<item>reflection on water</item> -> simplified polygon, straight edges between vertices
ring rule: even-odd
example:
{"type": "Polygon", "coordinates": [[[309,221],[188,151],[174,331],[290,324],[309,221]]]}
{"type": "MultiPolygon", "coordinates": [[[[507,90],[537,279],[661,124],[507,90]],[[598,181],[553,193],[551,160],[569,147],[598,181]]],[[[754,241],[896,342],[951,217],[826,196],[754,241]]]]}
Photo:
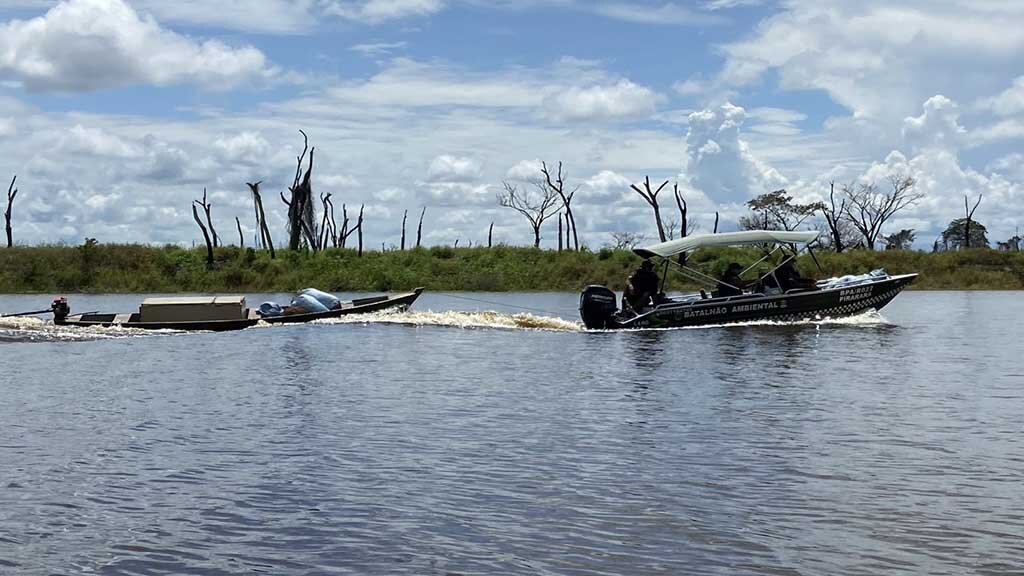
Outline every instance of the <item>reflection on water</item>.
{"type": "MultiPolygon", "coordinates": [[[[1018,350],[1024,304],[1017,294],[907,293],[879,315],[835,321],[625,332],[584,332],[576,321],[576,294],[486,296],[509,304],[490,313],[444,295],[425,295],[416,315],[370,317],[337,323],[261,328],[226,334],[69,333],[37,321],[0,322],[0,505],[0,574],[651,574],[1002,574],[1019,570],[1024,551],[1024,496],[1019,489],[1024,457],[1019,438],[1024,396],[1018,350]],[[559,318],[519,315],[517,305],[552,310],[559,318]]],[[[79,309],[131,310],[137,297],[77,297],[79,309]]],[[[32,309],[31,297],[0,297],[0,310],[32,309]]]]}

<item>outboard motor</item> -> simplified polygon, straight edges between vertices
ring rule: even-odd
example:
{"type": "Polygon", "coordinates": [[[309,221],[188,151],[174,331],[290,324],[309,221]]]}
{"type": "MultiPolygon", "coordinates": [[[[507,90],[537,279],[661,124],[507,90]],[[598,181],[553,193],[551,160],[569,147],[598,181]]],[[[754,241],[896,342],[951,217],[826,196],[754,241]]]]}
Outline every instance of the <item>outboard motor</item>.
{"type": "Polygon", "coordinates": [[[60,297],[54,299],[51,305],[51,309],[54,315],[55,324],[61,324],[70,314],[71,310],[66,297],[60,297]]]}
{"type": "Polygon", "coordinates": [[[587,329],[605,329],[610,327],[613,318],[617,311],[616,294],[605,286],[592,285],[585,288],[581,294],[579,307],[582,319],[587,329]]]}

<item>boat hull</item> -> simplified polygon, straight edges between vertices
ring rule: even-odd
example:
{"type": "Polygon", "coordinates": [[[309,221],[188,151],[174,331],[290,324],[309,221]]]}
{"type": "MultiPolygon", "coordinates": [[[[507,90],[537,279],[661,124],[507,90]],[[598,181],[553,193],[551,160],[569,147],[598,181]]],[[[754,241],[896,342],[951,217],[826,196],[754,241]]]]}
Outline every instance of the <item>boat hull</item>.
{"type": "Polygon", "coordinates": [[[627,318],[617,315],[607,318],[601,323],[587,322],[589,328],[626,329],[666,328],[726,324],[763,320],[794,321],[829,317],[834,318],[854,315],[883,308],[916,278],[915,274],[888,277],[872,282],[820,290],[796,292],[771,296],[755,295],[665,303],[639,315],[627,318]]]}
{"type": "Polygon", "coordinates": [[[190,321],[140,322],[138,313],[126,314],[87,314],[73,315],[62,318],[55,317],[54,324],[64,326],[91,327],[119,327],[152,330],[209,331],[231,331],[245,329],[256,325],[261,321],[273,324],[283,324],[302,323],[354,314],[373,312],[394,308],[407,308],[412,305],[422,292],[423,288],[417,288],[413,292],[386,296],[358,299],[344,303],[342,308],[320,313],[292,315],[262,318],[253,310],[249,310],[245,319],[224,320],[190,321]]]}

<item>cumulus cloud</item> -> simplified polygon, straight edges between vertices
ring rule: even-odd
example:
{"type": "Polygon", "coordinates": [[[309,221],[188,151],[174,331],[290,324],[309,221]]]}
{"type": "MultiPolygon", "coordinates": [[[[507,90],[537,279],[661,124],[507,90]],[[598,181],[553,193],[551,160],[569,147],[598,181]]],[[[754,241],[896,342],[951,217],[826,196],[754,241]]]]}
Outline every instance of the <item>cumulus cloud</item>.
{"type": "Polygon", "coordinates": [[[687,146],[686,166],[681,177],[694,189],[719,202],[743,202],[756,195],[786,186],[788,182],[778,171],[764,164],[752,154],[747,143],[740,138],[740,130],[747,116],[743,108],[727,103],[719,107],[707,109],[689,114],[689,130],[686,138],[687,146]]]}
{"type": "Polygon", "coordinates": [[[751,37],[722,46],[727,61],[718,79],[725,86],[743,86],[762,81],[767,71],[773,71],[783,89],[819,89],[859,117],[881,117],[893,122],[913,111],[926,98],[939,92],[968,102],[993,92],[1024,47],[1024,36],[1018,32],[1024,24],[1024,12],[1015,3],[935,2],[928,0],[907,0],[896,5],[884,0],[869,0],[853,3],[840,0],[791,0],[776,14],[762,21],[751,37]]]}
{"type": "Polygon", "coordinates": [[[524,160],[519,162],[509,169],[506,174],[506,178],[513,180],[526,181],[531,181],[541,176],[542,162],[540,159],[533,159],[531,160],[524,160]]]}
{"type": "Polygon", "coordinates": [[[428,171],[427,179],[432,182],[473,182],[481,176],[481,165],[476,160],[466,157],[458,157],[450,155],[440,155],[431,162],[428,171]]]}
{"type": "Polygon", "coordinates": [[[902,130],[904,141],[915,151],[929,148],[956,149],[962,143],[967,132],[958,122],[959,115],[957,109],[957,105],[951,100],[942,95],[935,95],[927,100],[924,104],[924,112],[919,116],[906,118],[902,130]]]}
{"type": "Polygon", "coordinates": [[[267,76],[271,73],[263,53],[252,47],[233,48],[215,40],[200,42],[165,29],[150,17],[142,17],[122,0],[67,0],[59,3],[43,15],[29,20],[12,20],[0,26],[0,74],[21,82],[32,91],[89,91],[136,84],[166,85],[192,83],[213,89],[228,88],[248,80],[267,76]]]}
{"type": "Polygon", "coordinates": [[[653,114],[661,97],[648,88],[638,85],[628,80],[621,80],[616,83],[608,85],[598,85],[586,87],[572,87],[551,96],[544,102],[549,114],[558,119],[577,120],[612,119],[636,117],[653,114]]]}

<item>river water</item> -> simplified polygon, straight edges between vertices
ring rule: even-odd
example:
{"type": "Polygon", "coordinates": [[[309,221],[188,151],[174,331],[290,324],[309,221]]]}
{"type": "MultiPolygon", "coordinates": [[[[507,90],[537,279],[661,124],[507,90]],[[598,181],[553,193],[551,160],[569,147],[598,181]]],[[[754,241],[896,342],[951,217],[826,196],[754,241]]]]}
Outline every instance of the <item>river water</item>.
{"type": "MultiPolygon", "coordinates": [[[[1024,321],[1024,295],[1017,293],[910,292],[878,314],[835,322],[588,334],[577,327],[575,294],[426,294],[407,316],[382,315],[336,323],[269,327],[224,334],[57,330],[32,320],[0,320],[0,574],[254,574],[1020,574],[1024,569],[1024,321]]],[[[71,305],[80,310],[128,311],[139,304],[136,296],[76,296],[71,305]]],[[[46,307],[45,297],[1,296],[0,311],[46,307]]]]}

